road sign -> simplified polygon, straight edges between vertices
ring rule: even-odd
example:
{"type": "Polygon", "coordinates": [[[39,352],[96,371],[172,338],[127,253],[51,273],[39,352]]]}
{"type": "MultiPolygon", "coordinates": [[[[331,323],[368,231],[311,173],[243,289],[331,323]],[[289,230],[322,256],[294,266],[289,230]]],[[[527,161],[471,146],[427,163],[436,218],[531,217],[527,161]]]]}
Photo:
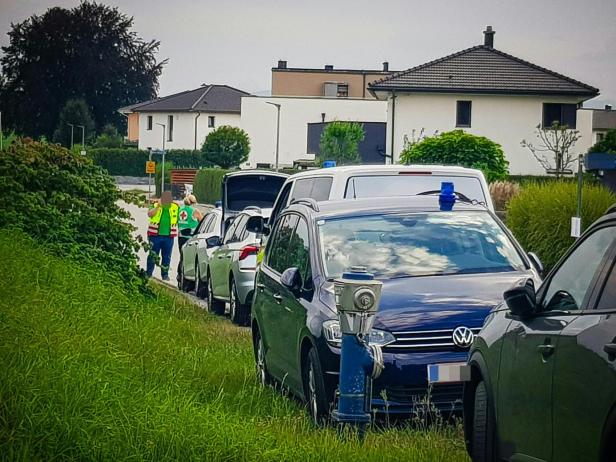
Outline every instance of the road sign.
{"type": "Polygon", "coordinates": [[[155,169],[156,163],[155,161],[146,161],[146,174],[153,174],[155,173],[155,169]]]}

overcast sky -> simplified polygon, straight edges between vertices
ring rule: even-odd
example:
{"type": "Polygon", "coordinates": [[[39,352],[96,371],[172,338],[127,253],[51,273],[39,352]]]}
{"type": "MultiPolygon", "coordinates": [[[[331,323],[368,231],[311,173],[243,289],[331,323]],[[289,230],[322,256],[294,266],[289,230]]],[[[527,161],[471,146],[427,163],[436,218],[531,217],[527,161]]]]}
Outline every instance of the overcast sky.
{"type": "MultiPolygon", "coordinates": [[[[212,1],[208,0],[108,0],[101,3],[117,6],[122,12],[135,17],[134,30],[144,38],[161,40],[159,59],[169,58],[160,80],[160,96],[197,87],[203,83],[220,83],[261,94],[269,91],[271,84],[271,68],[280,59],[288,60],[288,67],[321,67],[327,63],[339,68],[379,69],[383,61],[390,61],[390,69],[402,70],[481,43],[485,26],[492,25],[496,31],[495,44],[496,48],[599,88],[602,94],[585,105],[599,107],[606,103],[616,103],[616,0],[434,0],[426,1],[404,0],[291,1],[259,0],[212,1]]],[[[80,1],[0,0],[0,45],[7,45],[10,22],[19,22],[34,14],[41,14],[51,6],[76,6],[80,1]]]]}

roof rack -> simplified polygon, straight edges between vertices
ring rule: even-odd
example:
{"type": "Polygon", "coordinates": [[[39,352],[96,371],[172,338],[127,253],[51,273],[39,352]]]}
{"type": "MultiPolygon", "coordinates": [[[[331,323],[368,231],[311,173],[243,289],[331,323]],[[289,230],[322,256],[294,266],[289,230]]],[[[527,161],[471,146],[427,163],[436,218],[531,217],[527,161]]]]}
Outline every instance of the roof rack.
{"type": "Polygon", "coordinates": [[[297,198],[299,199],[295,199],[290,203],[293,204],[300,204],[305,205],[317,212],[321,211],[320,210],[317,201],[311,198],[297,198]]]}

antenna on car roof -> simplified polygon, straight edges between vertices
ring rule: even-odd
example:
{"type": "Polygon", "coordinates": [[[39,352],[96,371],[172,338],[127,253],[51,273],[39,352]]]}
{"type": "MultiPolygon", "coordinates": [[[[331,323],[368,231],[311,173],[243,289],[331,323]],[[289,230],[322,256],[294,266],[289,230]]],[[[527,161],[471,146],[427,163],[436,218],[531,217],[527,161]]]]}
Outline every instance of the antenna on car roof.
{"type": "Polygon", "coordinates": [[[290,203],[293,204],[300,204],[305,205],[309,207],[315,211],[318,212],[320,211],[317,201],[311,198],[297,198],[299,199],[295,199],[290,203]]]}

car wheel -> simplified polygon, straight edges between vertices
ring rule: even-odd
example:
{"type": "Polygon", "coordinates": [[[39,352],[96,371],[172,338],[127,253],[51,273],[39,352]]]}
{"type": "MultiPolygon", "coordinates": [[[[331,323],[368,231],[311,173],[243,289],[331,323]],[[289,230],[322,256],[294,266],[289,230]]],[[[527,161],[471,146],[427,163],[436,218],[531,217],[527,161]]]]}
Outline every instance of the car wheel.
{"type": "Polygon", "coordinates": [[[495,438],[495,424],[491,406],[485,383],[486,382],[482,381],[478,383],[475,392],[472,443],[472,458],[473,462],[490,462],[495,460],[495,446],[494,442],[495,438]]]}
{"type": "Polygon", "coordinates": [[[323,375],[319,359],[315,349],[311,348],[308,354],[302,372],[303,372],[304,392],[307,409],[313,422],[317,425],[321,425],[325,420],[329,413],[329,404],[323,375]]]}
{"type": "Polygon", "coordinates": [[[188,280],[184,277],[184,272],[183,265],[180,265],[178,277],[178,287],[181,291],[185,292],[189,292],[194,289],[195,283],[195,282],[188,280]]]}
{"type": "Polygon", "coordinates": [[[249,324],[250,312],[250,305],[241,303],[238,296],[237,291],[236,285],[234,279],[231,279],[230,288],[230,317],[233,323],[242,326],[246,326],[249,324]]]}
{"type": "Polygon", "coordinates": [[[195,294],[199,299],[204,299],[208,297],[208,289],[206,284],[202,280],[200,270],[199,263],[197,260],[195,263],[195,281],[194,286],[195,294]]]}
{"type": "Polygon", "coordinates": [[[208,289],[207,306],[208,311],[215,314],[223,315],[225,310],[225,302],[215,299],[213,294],[212,279],[210,274],[208,272],[207,285],[208,289]]]}
{"type": "Polygon", "coordinates": [[[272,381],[271,377],[267,369],[265,357],[265,350],[263,341],[260,334],[258,330],[256,330],[254,341],[255,355],[256,377],[259,384],[264,387],[270,385],[272,381]]]}

